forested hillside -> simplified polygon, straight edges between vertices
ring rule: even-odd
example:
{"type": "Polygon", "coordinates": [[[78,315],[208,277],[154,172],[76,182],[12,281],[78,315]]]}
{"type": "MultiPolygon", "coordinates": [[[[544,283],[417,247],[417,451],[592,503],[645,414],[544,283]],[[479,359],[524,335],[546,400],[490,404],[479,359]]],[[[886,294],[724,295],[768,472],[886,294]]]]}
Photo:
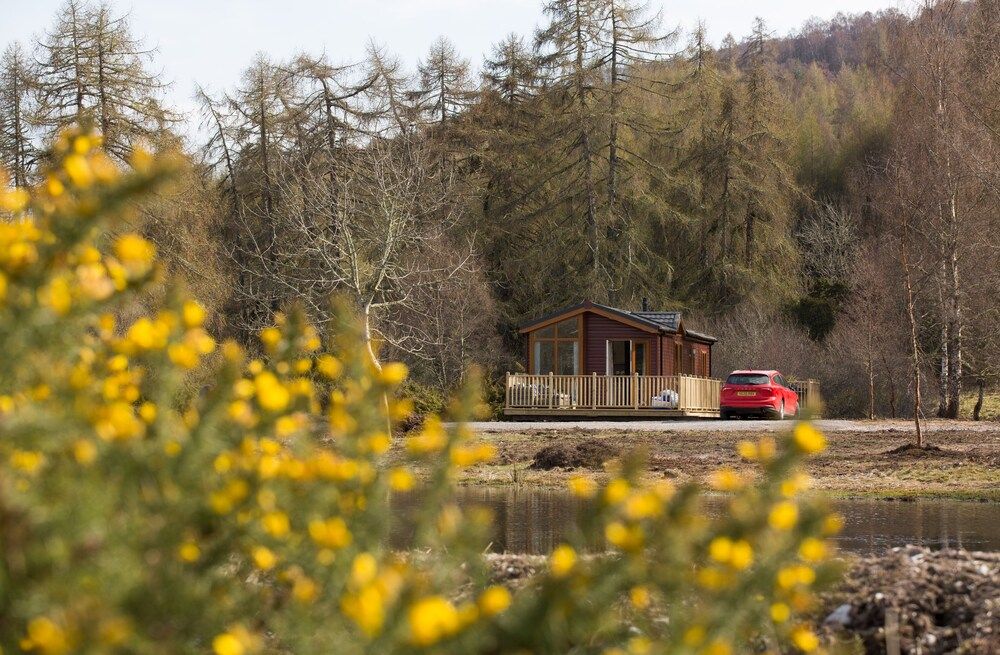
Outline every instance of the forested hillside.
{"type": "Polygon", "coordinates": [[[196,89],[200,115],[187,116],[166,105],[155,54],[143,44],[156,26],[131,25],[119,6],[68,0],[39,39],[8,44],[0,66],[0,163],[19,187],[34,181],[50,140],[69,124],[87,121],[103,134],[106,152],[125,162],[135,144],[182,148],[191,164],[178,186],[135,208],[133,220],[210,309],[212,330],[247,342],[283,304],[299,300],[320,325],[330,319],[328,297],[346,293],[367,320],[367,343],[377,357],[402,357],[429,389],[452,389],[472,362],[498,374],[521,365],[517,323],[582,298],[635,309],[644,296],[658,309],[684,309],[699,329],[717,334],[715,375],[736,367],[761,366],[822,380],[831,414],[908,416],[923,391],[921,413],[955,417],[964,394],[998,380],[1000,239],[1000,0],[930,2],[908,14],[893,11],[813,21],[791,36],[775,35],[759,20],[747,35],[712,45],[704,32],[670,32],[671,19],[630,0],[545,0],[537,33],[501,35],[484,61],[470,62],[442,35],[419,62],[400,62],[389,44],[373,44],[350,62],[307,51],[287,62],[268,59],[267,47],[226,90],[196,89]]]}

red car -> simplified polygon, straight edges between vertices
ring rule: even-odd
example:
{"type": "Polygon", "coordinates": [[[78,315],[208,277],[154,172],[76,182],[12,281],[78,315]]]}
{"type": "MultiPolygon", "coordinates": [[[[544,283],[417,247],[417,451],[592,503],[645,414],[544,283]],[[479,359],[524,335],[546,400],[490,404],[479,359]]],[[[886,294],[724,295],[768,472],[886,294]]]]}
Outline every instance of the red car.
{"type": "Polygon", "coordinates": [[[738,416],[755,416],[781,419],[798,414],[799,396],[777,370],[744,370],[731,372],[721,389],[720,412],[721,419],[728,419],[738,416]]]}

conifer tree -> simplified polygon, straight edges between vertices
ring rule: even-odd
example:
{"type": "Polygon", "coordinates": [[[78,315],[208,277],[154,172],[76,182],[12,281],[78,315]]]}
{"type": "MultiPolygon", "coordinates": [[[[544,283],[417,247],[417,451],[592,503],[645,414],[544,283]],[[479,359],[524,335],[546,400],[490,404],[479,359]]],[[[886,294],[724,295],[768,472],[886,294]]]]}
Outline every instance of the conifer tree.
{"type": "Polygon", "coordinates": [[[27,56],[20,44],[16,42],[6,48],[0,60],[0,168],[8,171],[15,188],[27,187],[37,156],[32,138],[31,116],[34,110],[34,93],[37,85],[34,72],[27,56]]]}
{"type": "Polygon", "coordinates": [[[143,47],[141,41],[132,35],[127,16],[115,16],[108,3],[92,6],[78,0],[67,0],[59,12],[54,26],[37,43],[39,65],[40,120],[50,136],[86,118],[92,121],[101,131],[106,151],[124,160],[138,141],[153,141],[158,133],[175,121],[175,117],[162,106],[160,98],[165,88],[159,75],[147,70],[153,52],[143,47]]]}

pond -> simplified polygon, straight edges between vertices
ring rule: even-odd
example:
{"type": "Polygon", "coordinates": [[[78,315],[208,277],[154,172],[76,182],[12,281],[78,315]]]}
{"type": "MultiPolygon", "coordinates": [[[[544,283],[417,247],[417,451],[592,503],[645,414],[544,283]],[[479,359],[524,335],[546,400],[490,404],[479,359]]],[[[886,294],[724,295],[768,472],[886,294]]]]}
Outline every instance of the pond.
{"type": "MultiPolygon", "coordinates": [[[[835,500],[832,505],[845,519],[844,529],[837,538],[840,549],[862,554],[878,554],[891,547],[913,544],[934,548],[964,548],[970,550],[1000,550],[1000,503],[983,503],[949,500],[918,500],[909,502],[856,499],[835,500]]],[[[587,504],[564,491],[499,487],[495,488],[467,488],[459,490],[459,504],[466,507],[476,505],[488,507],[493,513],[495,523],[490,551],[533,554],[546,554],[571,532],[578,514],[587,504]]],[[[412,536],[405,519],[420,503],[419,496],[408,494],[393,498],[394,511],[404,519],[396,524],[392,540],[395,547],[405,547],[412,536]]],[[[709,514],[716,514],[724,510],[724,498],[715,497],[706,500],[705,507],[709,514]]]]}

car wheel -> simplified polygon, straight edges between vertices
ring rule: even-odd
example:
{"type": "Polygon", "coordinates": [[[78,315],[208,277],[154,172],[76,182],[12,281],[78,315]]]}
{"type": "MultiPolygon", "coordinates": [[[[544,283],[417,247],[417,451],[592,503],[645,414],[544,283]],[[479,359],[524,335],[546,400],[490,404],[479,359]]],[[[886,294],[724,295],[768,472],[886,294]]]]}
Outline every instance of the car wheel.
{"type": "Polygon", "coordinates": [[[785,418],[785,404],[783,400],[782,400],[778,416],[778,420],[784,420],[785,418]]]}

